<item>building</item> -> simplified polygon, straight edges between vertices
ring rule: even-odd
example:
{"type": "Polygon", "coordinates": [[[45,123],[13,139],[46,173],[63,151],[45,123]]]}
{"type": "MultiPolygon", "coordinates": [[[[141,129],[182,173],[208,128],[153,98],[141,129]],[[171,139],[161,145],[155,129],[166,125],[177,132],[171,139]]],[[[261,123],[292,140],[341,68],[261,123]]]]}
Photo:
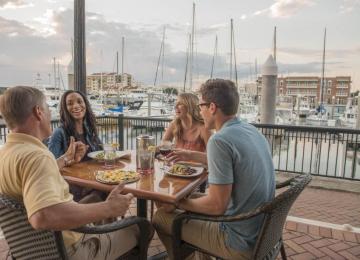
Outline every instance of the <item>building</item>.
{"type": "Polygon", "coordinates": [[[126,89],[136,87],[132,75],[126,73],[122,74],[110,73],[94,73],[92,74],[87,76],[87,90],[90,92],[98,92],[102,90],[104,91],[111,92],[116,92],[120,89],[126,89]]]}
{"type": "MultiPolygon", "coordinates": [[[[348,97],[350,96],[351,84],[351,76],[346,76],[326,77],[324,80],[324,89],[323,96],[321,93],[321,78],[314,76],[290,76],[288,77],[278,77],[277,84],[277,96],[292,96],[295,98],[300,95],[307,98],[312,106],[317,106],[321,101],[321,95],[324,104],[331,104],[333,103],[342,105],[346,105],[348,97]]],[[[259,93],[261,93],[262,80],[260,76],[258,79],[259,87],[259,93]]]]}

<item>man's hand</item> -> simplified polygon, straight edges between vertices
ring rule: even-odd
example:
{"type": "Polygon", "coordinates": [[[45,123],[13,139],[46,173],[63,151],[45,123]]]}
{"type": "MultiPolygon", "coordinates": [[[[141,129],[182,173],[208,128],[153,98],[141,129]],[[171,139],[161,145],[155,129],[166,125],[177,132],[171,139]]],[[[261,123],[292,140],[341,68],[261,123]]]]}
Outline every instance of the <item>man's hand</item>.
{"type": "Polygon", "coordinates": [[[106,203],[107,201],[110,211],[111,212],[109,212],[112,218],[113,217],[124,216],[129,207],[134,196],[131,193],[124,195],[121,194],[124,188],[124,184],[120,184],[114,188],[111,192],[107,198],[106,203]]]}
{"type": "Polygon", "coordinates": [[[173,151],[166,156],[167,160],[168,160],[175,163],[181,161],[191,161],[191,151],[183,149],[174,149],[173,151]]]}
{"type": "Polygon", "coordinates": [[[90,146],[86,145],[80,141],[76,141],[78,142],[75,142],[75,153],[74,158],[75,162],[80,162],[85,155],[89,147],[90,146]]]}

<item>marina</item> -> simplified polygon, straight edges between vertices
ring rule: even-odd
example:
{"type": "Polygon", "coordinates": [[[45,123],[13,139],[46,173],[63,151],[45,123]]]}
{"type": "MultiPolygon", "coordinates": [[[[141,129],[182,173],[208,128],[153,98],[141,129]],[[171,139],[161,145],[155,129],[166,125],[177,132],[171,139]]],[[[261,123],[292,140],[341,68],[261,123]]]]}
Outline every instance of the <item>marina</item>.
{"type": "MultiPolygon", "coordinates": [[[[68,184],[102,193],[102,201],[112,191],[119,180],[125,180],[124,187],[118,187],[118,198],[131,192],[134,197],[128,200],[126,211],[106,216],[101,226],[95,222],[80,228],[115,231],[115,225],[128,225],[133,219],[147,225],[139,224],[140,239],[132,250],[136,259],[160,260],[173,258],[156,225],[159,207],[179,209],[185,213],[176,217],[171,228],[175,256],[182,260],[188,246],[221,259],[239,259],[226,256],[211,246],[202,247],[186,240],[186,227],[194,217],[199,221],[241,223],[261,213],[265,216],[251,248],[254,259],[360,259],[360,114],[359,41],[357,29],[360,7],[359,1],[342,0],[338,2],[287,0],[261,1],[174,1],[168,6],[152,1],[96,1],[92,0],[52,1],[6,0],[0,3],[0,35],[3,47],[0,56],[0,98],[6,89],[21,86],[38,88],[44,95],[51,114],[51,131],[60,126],[60,101],[66,106],[61,111],[72,135],[90,147],[77,143],[70,156],[62,150],[57,164],[61,175],[68,184]],[[212,183],[214,172],[227,178],[231,168],[213,169],[217,159],[228,152],[220,148],[216,159],[206,152],[207,142],[216,131],[207,129],[203,137],[200,129],[201,152],[179,164],[155,155],[170,153],[182,134],[187,148],[193,147],[191,138],[202,124],[201,117],[210,125],[223,117],[227,101],[200,94],[199,89],[209,79],[231,80],[240,96],[236,116],[242,124],[246,122],[255,127],[245,126],[259,137],[234,157],[233,152],[242,150],[232,144],[240,140],[234,135],[231,144],[232,173],[231,201],[220,210],[212,189],[215,185],[224,195],[216,198],[222,200],[227,196],[223,186],[212,183]],[[271,185],[275,192],[256,207],[228,214],[236,204],[237,195],[247,194],[246,189],[234,189],[259,173],[260,177],[248,187],[255,187],[268,178],[270,173],[276,176],[271,185]],[[194,193],[201,192],[212,204],[189,208],[185,202],[194,193]],[[82,148],[91,159],[74,163],[82,148]],[[147,243],[151,224],[156,230],[149,247],[147,243]],[[264,165],[261,171],[248,169],[251,159],[254,166],[264,165]],[[89,109],[86,97],[96,118],[85,114],[89,109]],[[191,172],[191,163],[199,164],[194,176],[191,172]],[[258,147],[258,139],[263,147],[256,154],[250,152],[258,147]],[[192,104],[182,94],[194,96],[192,104]],[[239,172],[233,162],[245,167],[239,172]],[[197,157],[206,155],[200,166],[197,157]],[[179,121],[169,127],[174,118],[179,121]],[[68,89],[79,92],[67,94],[68,89]]],[[[59,254],[55,259],[66,257],[61,232],[53,230],[72,230],[74,224],[66,221],[68,216],[82,218],[89,214],[70,214],[63,219],[68,226],[53,226],[57,219],[43,218],[40,226],[34,225],[26,214],[27,205],[7,199],[8,194],[0,194],[0,259],[18,259],[18,248],[23,255],[44,254],[43,246],[51,249],[49,254],[59,254]]],[[[11,143],[4,146],[10,133],[0,113],[0,151],[4,153],[11,143]]],[[[37,130],[49,136],[49,113],[37,130]]],[[[240,232],[230,235],[224,230],[229,241],[236,237],[236,248],[244,240],[240,232]]],[[[35,136],[54,153],[51,143],[57,140],[35,136]]],[[[251,194],[252,199],[263,196],[270,188],[262,188],[251,194]]],[[[33,135],[29,129],[37,128],[36,119],[28,122],[25,134],[33,135]]],[[[21,182],[8,182],[3,173],[1,188],[21,182]]],[[[93,210],[94,215],[111,212],[110,207],[100,211],[93,210]]],[[[223,244],[228,248],[235,246],[222,239],[215,244],[223,244]]],[[[117,250],[125,244],[120,240],[113,249],[117,250]]],[[[233,109],[232,95],[226,98],[233,109]]],[[[209,238],[217,237],[217,233],[211,231],[209,238]]],[[[22,187],[20,197],[26,196],[22,187]]],[[[61,210],[59,219],[65,215],[61,210]]]]}

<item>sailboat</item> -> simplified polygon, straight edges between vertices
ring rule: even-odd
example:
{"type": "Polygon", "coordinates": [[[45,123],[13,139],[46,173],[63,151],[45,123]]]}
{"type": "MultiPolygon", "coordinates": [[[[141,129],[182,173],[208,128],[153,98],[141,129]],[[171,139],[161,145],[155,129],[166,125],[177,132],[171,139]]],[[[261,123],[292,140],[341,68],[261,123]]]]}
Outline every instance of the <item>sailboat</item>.
{"type": "Polygon", "coordinates": [[[327,111],[326,110],[323,103],[324,99],[324,95],[325,91],[324,86],[325,88],[325,76],[324,78],[325,70],[325,60],[326,40],[326,29],[325,27],[324,34],[323,50],[322,65],[322,72],[320,86],[320,103],[315,113],[308,116],[306,120],[309,123],[313,125],[324,125],[335,126],[336,122],[336,121],[332,119],[328,119],[327,111]]]}

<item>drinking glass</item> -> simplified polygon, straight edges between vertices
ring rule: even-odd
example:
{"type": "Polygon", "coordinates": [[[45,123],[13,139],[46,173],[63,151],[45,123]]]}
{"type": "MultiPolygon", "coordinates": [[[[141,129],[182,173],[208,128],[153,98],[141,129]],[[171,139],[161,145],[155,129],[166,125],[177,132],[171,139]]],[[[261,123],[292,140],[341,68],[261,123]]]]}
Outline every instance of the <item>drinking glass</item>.
{"type": "Polygon", "coordinates": [[[104,167],[108,169],[114,168],[115,166],[115,162],[116,152],[115,147],[111,144],[105,144],[103,145],[104,151],[104,167]]]}
{"type": "Polygon", "coordinates": [[[155,143],[155,139],[153,136],[147,135],[141,135],[136,138],[136,159],[137,171],[142,174],[150,174],[154,172],[154,167],[155,149],[156,151],[155,143]]]}
{"type": "Polygon", "coordinates": [[[159,151],[162,156],[163,156],[163,160],[161,168],[162,169],[164,170],[166,165],[168,165],[168,162],[166,156],[171,153],[173,147],[173,143],[169,141],[162,141],[162,142],[159,147],[159,151]]]}
{"type": "Polygon", "coordinates": [[[141,174],[145,174],[146,175],[152,173],[153,169],[154,171],[154,166],[155,152],[151,150],[140,150],[142,151],[137,151],[137,169],[141,174]]]}

